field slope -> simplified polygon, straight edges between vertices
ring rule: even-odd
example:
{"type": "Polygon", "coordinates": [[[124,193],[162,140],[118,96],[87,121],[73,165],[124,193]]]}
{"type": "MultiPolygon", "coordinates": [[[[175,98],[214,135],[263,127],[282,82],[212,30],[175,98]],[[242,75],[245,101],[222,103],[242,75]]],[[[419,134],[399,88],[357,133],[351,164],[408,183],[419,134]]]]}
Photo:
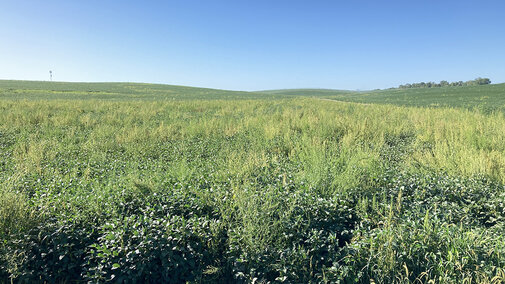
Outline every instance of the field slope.
{"type": "Polygon", "coordinates": [[[307,89],[263,91],[263,93],[269,93],[279,95],[292,95],[333,99],[341,101],[365,103],[390,104],[405,106],[428,107],[458,107],[471,109],[476,108],[486,111],[492,111],[494,110],[505,111],[505,84],[493,84],[491,85],[452,87],[428,88],[398,89],[393,89],[355,92],[351,91],[307,89]]]}
{"type": "Polygon", "coordinates": [[[204,99],[265,99],[283,96],[239,91],[234,91],[192,87],[157,84],[135,83],[74,83],[64,82],[30,81],[0,80],[0,99],[16,99],[21,100],[25,99],[32,100],[69,99],[80,100],[92,99],[109,100],[181,100],[204,99]]]}

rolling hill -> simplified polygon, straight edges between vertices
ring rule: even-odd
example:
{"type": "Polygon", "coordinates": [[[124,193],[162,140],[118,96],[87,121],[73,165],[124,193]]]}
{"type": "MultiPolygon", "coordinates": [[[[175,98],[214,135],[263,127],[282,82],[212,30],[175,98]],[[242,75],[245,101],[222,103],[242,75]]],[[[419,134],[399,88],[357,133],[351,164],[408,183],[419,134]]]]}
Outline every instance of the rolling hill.
{"type": "MultiPolygon", "coordinates": [[[[267,99],[274,96],[269,94],[256,93],[240,91],[234,91],[192,87],[160,84],[134,83],[78,83],[64,82],[32,81],[0,80],[0,99],[22,99],[35,100],[58,99],[83,99],[118,100],[181,100],[204,99],[246,99],[263,98],[267,99]]],[[[275,95],[278,97],[283,95],[275,95]]]]}
{"type": "Polygon", "coordinates": [[[389,104],[405,106],[428,107],[445,107],[478,108],[485,111],[500,110],[505,110],[505,84],[497,84],[477,86],[447,87],[433,88],[391,89],[359,92],[353,91],[330,90],[320,89],[297,89],[262,91],[262,93],[266,93],[278,95],[290,95],[314,97],[350,102],[366,103],[389,104]]]}
{"type": "Polygon", "coordinates": [[[68,99],[131,100],[192,100],[196,99],[211,100],[258,99],[277,99],[299,97],[311,97],[349,102],[398,105],[403,106],[426,107],[452,107],[472,109],[476,108],[487,112],[495,110],[505,111],[505,83],[479,86],[401,89],[392,89],[368,91],[355,91],[324,89],[292,89],[270,90],[251,92],[214,89],[172,85],[139,83],[80,83],[37,81],[0,80],[0,99],[25,99],[29,100],[68,99]]]}

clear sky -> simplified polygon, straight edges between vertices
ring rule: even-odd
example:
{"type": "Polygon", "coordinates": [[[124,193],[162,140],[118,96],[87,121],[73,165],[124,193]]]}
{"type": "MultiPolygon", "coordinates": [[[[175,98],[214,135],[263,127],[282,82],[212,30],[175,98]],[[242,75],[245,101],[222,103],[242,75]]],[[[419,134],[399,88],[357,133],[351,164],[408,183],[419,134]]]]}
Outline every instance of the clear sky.
{"type": "Polygon", "coordinates": [[[160,83],[242,90],[297,88],[371,89],[392,87],[403,83],[446,80],[450,81],[469,80],[479,76],[488,77],[495,83],[505,82],[505,0],[447,1],[410,0],[396,1],[329,1],[261,0],[197,1],[191,0],[163,1],[68,0],[64,1],[0,0],[0,79],[49,80],[49,70],[53,70],[55,81],[119,81],[160,83]]]}

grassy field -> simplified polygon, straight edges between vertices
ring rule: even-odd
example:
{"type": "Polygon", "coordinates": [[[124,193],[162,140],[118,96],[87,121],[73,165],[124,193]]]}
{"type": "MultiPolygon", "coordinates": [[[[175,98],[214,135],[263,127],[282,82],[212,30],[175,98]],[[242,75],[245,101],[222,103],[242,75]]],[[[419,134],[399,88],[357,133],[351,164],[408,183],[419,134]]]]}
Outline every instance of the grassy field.
{"type": "Polygon", "coordinates": [[[396,90],[344,94],[326,90],[316,97],[279,91],[255,93],[144,84],[98,83],[68,83],[0,81],[0,281],[61,283],[77,281],[103,282],[238,283],[478,283],[501,283],[505,280],[505,115],[500,111],[490,112],[476,105],[463,104],[457,98],[458,90],[466,102],[476,102],[476,97],[486,96],[498,103],[503,85],[484,86],[471,98],[472,87],[441,90],[453,95],[444,101],[450,108],[417,102],[423,108],[382,104],[407,104],[403,94],[420,90],[403,90],[391,101],[377,99],[380,95],[391,96],[396,90]],[[320,98],[365,102],[369,104],[324,100],[320,98]]]}
{"type": "Polygon", "coordinates": [[[305,96],[332,99],[350,102],[382,104],[388,104],[404,106],[427,107],[454,107],[472,109],[477,108],[484,112],[501,111],[505,111],[505,84],[495,84],[491,85],[456,87],[422,88],[402,89],[393,89],[355,92],[351,91],[307,89],[281,90],[265,91],[262,93],[276,95],[305,96]]]}
{"type": "Polygon", "coordinates": [[[81,100],[91,100],[89,99],[122,101],[129,100],[170,100],[219,99],[268,99],[274,97],[276,98],[286,96],[281,94],[277,95],[238,91],[232,91],[169,85],[134,83],[75,83],[59,82],[37,81],[22,81],[0,80],[0,99],[21,100],[25,99],[30,100],[60,100],[64,99],[81,100]]]}

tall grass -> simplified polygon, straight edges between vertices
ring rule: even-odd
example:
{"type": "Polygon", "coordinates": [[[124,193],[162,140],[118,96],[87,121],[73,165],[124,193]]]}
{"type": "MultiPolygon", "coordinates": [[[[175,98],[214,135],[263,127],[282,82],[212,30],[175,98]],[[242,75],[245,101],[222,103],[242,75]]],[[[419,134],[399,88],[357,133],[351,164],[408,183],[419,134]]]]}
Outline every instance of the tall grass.
{"type": "MultiPolygon", "coordinates": [[[[38,170],[42,161],[53,161],[56,154],[77,146],[89,153],[101,154],[107,149],[121,147],[128,153],[138,153],[153,145],[171,140],[182,140],[195,137],[206,139],[218,139],[240,135],[247,136],[248,149],[220,149],[227,155],[236,155],[245,158],[243,152],[259,155],[278,141],[276,150],[281,151],[289,158],[302,162],[307,168],[306,174],[315,174],[319,164],[338,157],[341,163],[357,164],[361,167],[372,166],[380,156],[387,136],[406,136],[411,142],[404,166],[414,169],[428,168],[447,171],[452,174],[468,176],[482,173],[504,182],[505,150],[505,127],[503,113],[488,114],[456,109],[425,109],[361,105],[304,99],[272,101],[204,101],[152,103],[146,102],[133,102],[111,103],[96,101],[70,102],[65,101],[47,102],[14,102],[2,101],[0,117],[2,132],[14,133],[17,140],[12,147],[16,167],[27,171],[38,170]]],[[[229,166],[236,169],[248,164],[234,158],[235,163],[229,166]]],[[[345,171],[345,165],[337,170],[345,171]]]]}

